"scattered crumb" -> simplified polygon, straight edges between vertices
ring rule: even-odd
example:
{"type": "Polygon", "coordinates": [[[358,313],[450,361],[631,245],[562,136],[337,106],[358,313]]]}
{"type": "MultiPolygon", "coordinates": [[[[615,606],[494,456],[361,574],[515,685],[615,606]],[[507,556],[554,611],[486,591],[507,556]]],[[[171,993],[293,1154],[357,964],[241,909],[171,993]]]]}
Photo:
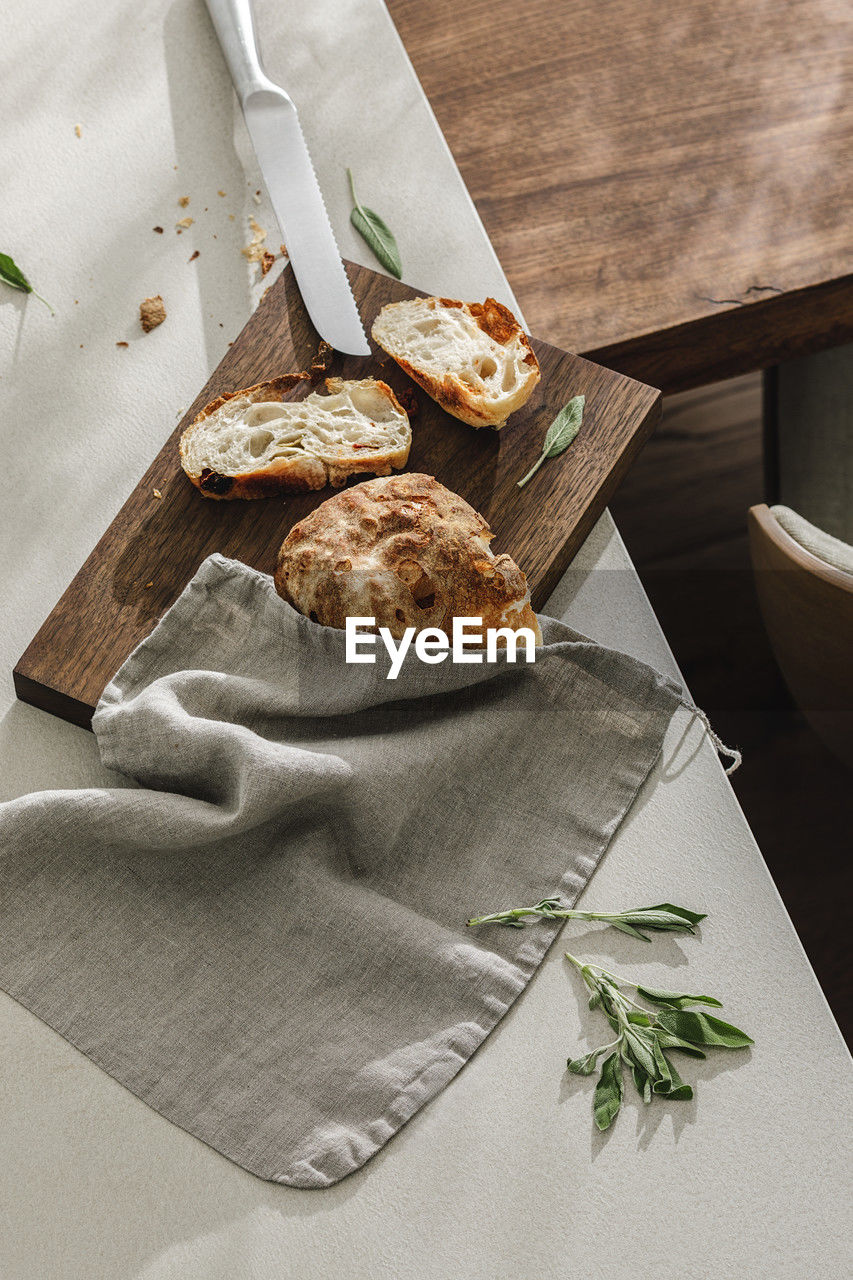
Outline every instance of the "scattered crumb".
{"type": "Polygon", "coordinates": [[[200,256],[200,250],[195,250],[188,261],[188,262],[192,262],[200,256]]]}
{"type": "Polygon", "coordinates": [[[145,589],[149,589],[153,587],[153,581],[150,581],[145,584],[145,589]]]}
{"type": "Polygon", "coordinates": [[[253,234],[253,238],[249,245],[242,249],[242,253],[251,262],[262,262],[265,252],[263,245],[266,238],[266,230],[259,225],[254,217],[250,216],[249,221],[249,225],[253,234]]]}
{"type": "Polygon", "coordinates": [[[253,199],[256,205],[261,205],[261,198],[259,193],[255,192],[253,195],[253,199]]]}
{"type": "Polygon", "coordinates": [[[158,488],[154,487],[152,490],[153,496],[157,499],[162,499],[162,492],[158,488]]]}
{"type": "Polygon", "coordinates": [[[155,233],[162,234],[164,233],[164,228],[158,225],[153,227],[153,230],[155,233]]]}
{"type": "Polygon", "coordinates": [[[81,343],[80,345],[80,349],[84,349],[84,344],[81,343]]]}
{"type": "Polygon", "coordinates": [[[413,388],[408,387],[397,393],[397,399],[410,419],[416,416],[419,410],[419,403],[418,398],[413,388]]]}
{"type": "Polygon", "coordinates": [[[177,417],[182,417],[186,411],[186,407],[182,406],[177,412],[177,417]]]}
{"type": "Polygon", "coordinates": [[[77,299],[74,300],[74,305],[79,305],[79,300],[77,299]]]}
{"type": "Polygon", "coordinates": [[[140,305],[140,322],[143,329],[146,333],[160,325],[166,319],[166,312],[163,300],[159,294],[152,297],[146,298],[140,305]]]}
{"type": "Polygon", "coordinates": [[[187,195],[179,197],[178,202],[179,206],[186,208],[190,202],[190,196],[187,195]]]}
{"type": "Polygon", "coordinates": [[[233,341],[228,342],[228,346],[229,348],[233,346],[233,341]]]}
{"type": "Polygon", "coordinates": [[[130,344],[126,341],[117,341],[115,345],[121,348],[127,348],[130,344]]]}
{"type": "Polygon", "coordinates": [[[217,194],[221,197],[225,197],[227,193],[223,190],[218,190],[217,194]]]}
{"type": "Polygon", "coordinates": [[[229,214],[228,217],[230,221],[235,221],[235,215],[233,214],[229,214]]]}
{"type": "Polygon", "coordinates": [[[289,255],[285,244],[283,242],[280,246],[280,251],[283,256],[289,257],[289,255]]]}
{"type": "Polygon", "coordinates": [[[77,138],[82,138],[82,128],[79,123],[74,125],[74,132],[77,138]]]}
{"type": "Polygon", "coordinates": [[[219,322],[219,327],[224,327],[224,326],[223,322],[219,322]]]}
{"type": "Polygon", "coordinates": [[[264,277],[272,268],[275,262],[275,255],[268,251],[265,251],[260,260],[261,272],[264,277]]]}
{"type": "Polygon", "coordinates": [[[193,225],[194,219],[188,216],[181,219],[176,223],[176,227],[180,229],[186,229],[193,225]]]}
{"type": "Polygon", "coordinates": [[[316,385],[328,371],[334,356],[334,348],[324,340],[321,339],[317,352],[313,358],[308,372],[312,386],[316,385]]]}

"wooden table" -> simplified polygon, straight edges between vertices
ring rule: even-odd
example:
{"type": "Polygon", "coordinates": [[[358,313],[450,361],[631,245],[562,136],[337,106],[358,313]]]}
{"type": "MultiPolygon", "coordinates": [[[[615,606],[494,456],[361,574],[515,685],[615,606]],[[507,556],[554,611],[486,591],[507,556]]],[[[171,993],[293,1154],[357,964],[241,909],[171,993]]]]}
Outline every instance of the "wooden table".
{"type": "Polygon", "coordinates": [[[853,9],[848,0],[604,0],[456,1],[387,0],[397,26],[533,333],[670,392],[733,376],[853,339],[853,226],[850,181],[853,164],[853,9]]]}

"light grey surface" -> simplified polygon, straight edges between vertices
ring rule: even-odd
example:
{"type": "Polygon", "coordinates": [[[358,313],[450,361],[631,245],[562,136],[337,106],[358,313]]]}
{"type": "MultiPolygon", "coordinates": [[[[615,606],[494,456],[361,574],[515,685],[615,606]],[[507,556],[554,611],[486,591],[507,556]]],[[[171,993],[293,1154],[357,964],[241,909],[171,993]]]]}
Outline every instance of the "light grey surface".
{"type": "MultiPolygon", "coordinates": [[[[601,930],[572,928],[573,950],[663,985],[685,974],[725,1000],[727,1014],[757,1039],[748,1063],[700,1063],[696,1104],[629,1108],[607,1137],[592,1133],[589,1082],[565,1080],[565,1057],[598,1032],[556,948],[481,1055],[364,1170],[327,1192],[306,1192],[261,1184],[152,1112],[11,1000],[0,1001],[1,1272],[14,1280],[90,1277],[94,1280],[261,1280],[291,1274],[310,1280],[496,1280],[511,1276],[563,1277],[783,1277],[840,1276],[850,1272],[848,1055],[713,751],[681,712],[667,738],[662,767],[644,789],[582,901],[592,909],[668,899],[711,913],[700,940],[665,939],[650,948],[601,930]]],[[[246,318],[260,289],[240,255],[250,213],[272,225],[250,196],[258,185],[213,33],[196,0],[65,4],[47,0],[8,14],[2,60],[5,245],[60,307],[57,318],[13,295],[0,298],[2,428],[6,466],[0,653],[7,672],[246,318]],[[137,330],[137,301],[158,291],[166,298],[170,318],[146,338],[137,330]],[[180,194],[192,195],[193,231],[174,236],[180,194]]],[[[349,227],[344,165],[353,164],[363,198],[398,231],[408,280],[436,293],[513,300],[381,6],[372,0],[308,5],[257,0],[269,66],[295,94],[343,252],[366,263],[370,257],[349,227]]],[[[672,671],[672,658],[608,516],[600,521],[548,607],[579,630],[672,671]]],[[[8,674],[0,733],[0,785],[7,797],[42,787],[105,784],[92,736],[14,702],[8,674]]]]}
{"type": "Polygon", "coordinates": [[[853,543],[853,345],[846,345],[781,364],[777,371],[777,412],[779,501],[827,534],[848,544],[853,543]]]}
{"type": "Polygon", "coordinates": [[[107,687],[92,720],[103,763],[140,784],[133,788],[41,792],[0,805],[0,985],[155,1110],[260,1178],[302,1188],[326,1188],[358,1169],[455,1076],[530,981],[560,926],[546,921],[524,929],[466,928],[466,917],[509,903],[530,904],[555,895],[574,905],[659,755],[665,730],[683,695],[679,686],[632,658],[590,642],[553,619],[542,619],[543,642],[531,664],[502,648],[495,662],[426,665],[410,650],[396,670],[382,645],[371,663],[345,664],[345,634],[303,618],[277,595],[271,578],[214,554],[107,687]]]}

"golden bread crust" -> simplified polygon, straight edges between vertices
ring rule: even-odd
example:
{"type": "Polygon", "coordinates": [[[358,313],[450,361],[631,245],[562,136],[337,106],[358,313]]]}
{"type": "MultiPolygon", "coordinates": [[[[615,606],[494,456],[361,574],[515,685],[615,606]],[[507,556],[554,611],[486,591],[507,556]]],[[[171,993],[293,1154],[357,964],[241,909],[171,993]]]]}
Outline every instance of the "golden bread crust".
{"type": "Polygon", "coordinates": [[[485,520],[463,499],[426,474],[410,473],[360,483],[330,498],[293,528],[280,548],[274,579],[277,592],[300,612],[325,626],[343,629],[348,616],[372,616],[399,639],[407,627],[434,628],[451,636],[453,617],[481,617],[485,628],[530,626],[541,641],[524,574],[508,555],[493,555],[488,547],[493,536],[485,520]]]}

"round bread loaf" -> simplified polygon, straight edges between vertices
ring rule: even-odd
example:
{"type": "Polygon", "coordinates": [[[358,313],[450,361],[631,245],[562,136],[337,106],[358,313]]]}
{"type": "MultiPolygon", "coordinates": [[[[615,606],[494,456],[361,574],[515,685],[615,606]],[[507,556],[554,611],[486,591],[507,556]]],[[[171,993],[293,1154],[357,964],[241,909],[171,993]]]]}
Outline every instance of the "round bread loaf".
{"type": "Polygon", "coordinates": [[[493,536],[485,520],[468,503],[426,474],[407,473],[357,484],[326,500],[292,529],[280,548],[275,576],[276,589],[295,609],[323,625],[343,629],[348,616],[372,617],[399,639],[407,628],[435,628],[451,636],[453,617],[482,617],[484,628],[532,628],[540,644],[541,636],[524,574],[507,554],[495,556],[488,545],[493,536]]]}

